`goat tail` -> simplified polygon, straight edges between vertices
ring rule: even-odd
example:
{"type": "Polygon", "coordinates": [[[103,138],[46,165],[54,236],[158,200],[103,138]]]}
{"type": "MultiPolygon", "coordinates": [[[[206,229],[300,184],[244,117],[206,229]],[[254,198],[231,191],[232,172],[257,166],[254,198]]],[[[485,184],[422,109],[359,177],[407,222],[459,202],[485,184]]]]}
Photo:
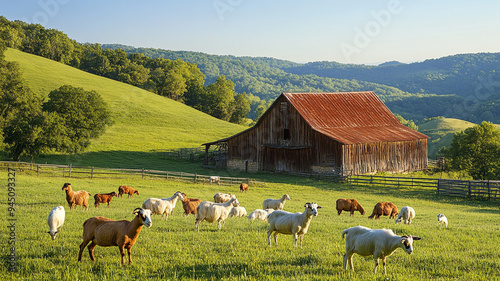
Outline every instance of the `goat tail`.
{"type": "Polygon", "coordinates": [[[345,236],[348,232],[348,229],[346,229],[342,231],[342,238],[343,240],[345,236]]]}

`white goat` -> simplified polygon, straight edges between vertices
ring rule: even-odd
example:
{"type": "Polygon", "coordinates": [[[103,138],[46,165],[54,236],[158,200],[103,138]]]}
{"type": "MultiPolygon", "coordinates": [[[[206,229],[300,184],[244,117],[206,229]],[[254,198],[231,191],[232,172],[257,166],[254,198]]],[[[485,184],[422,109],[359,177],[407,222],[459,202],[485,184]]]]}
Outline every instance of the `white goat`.
{"type": "Polygon", "coordinates": [[[234,194],[216,193],[213,198],[215,203],[224,203],[228,201],[232,198],[235,198],[235,196],[234,194]]]}
{"type": "Polygon", "coordinates": [[[284,194],[281,199],[271,199],[269,198],[264,200],[263,203],[263,209],[270,209],[279,210],[283,210],[285,203],[286,200],[291,200],[291,199],[288,194],[284,194]]]}
{"type": "Polygon", "coordinates": [[[96,261],[93,252],[96,246],[108,247],[111,246],[118,246],[121,254],[121,264],[124,264],[124,249],[126,248],[128,253],[129,263],[132,263],[131,256],[131,248],[135,243],[140,233],[143,226],[151,227],[152,223],[150,210],[146,209],[136,208],[132,213],[136,216],[132,221],[122,220],[117,221],[102,217],[93,217],[86,220],[83,225],[83,241],[80,246],[78,257],[78,261],[81,261],[82,253],[86,245],[91,241],[92,241],[88,246],[89,254],[92,261],[96,261]]]}
{"type": "Polygon", "coordinates": [[[403,221],[405,225],[406,223],[410,224],[415,217],[415,211],[412,207],[408,206],[406,206],[401,209],[399,214],[396,220],[395,221],[396,225],[399,222],[403,221]]]}
{"type": "Polygon", "coordinates": [[[221,221],[224,225],[226,220],[230,212],[233,207],[239,206],[239,203],[235,196],[228,201],[224,203],[215,203],[208,201],[204,201],[199,204],[197,208],[197,215],[196,219],[195,224],[197,231],[199,231],[199,224],[205,220],[211,223],[217,220],[218,224],[218,229],[222,228],[221,227],[221,221]]]}
{"type": "Polygon", "coordinates": [[[218,176],[210,176],[209,179],[209,184],[216,183],[219,185],[220,185],[220,177],[218,176]]]}
{"type": "Polygon", "coordinates": [[[438,221],[441,229],[442,224],[443,226],[444,224],[446,229],[448,225],[448,221],[445,215],[443,214],[439,214],[437,215],[438,219],[438,221]]]}
{"type": "Polygon", "coordinates": [[[181,192],[177,190],[172,197],[159,199],[157,198],[149,198],[145,200],[142,204],[142,209],[150,209],[152,214],[159,214],[163,218],[165,214],[165,220],[167,220],[169,215],[171,215],[176,205],[178,199],[185,200],[181,192]]]}
{"type": "Polygon", "coordinates": [[[271,235],[274,231],[274,240],[276,245],[278,245],[277,239],[278,233],[285,234],[292,234],[294,239],[294,244],[297,248],[297,241],[298,235],[300,238],[300,248],[302,248],[302,244],[303,236],[307,233],[312,217],[318,215],[318,209],[323,208],[315,203],[307,203],[304,205],[305,209],[303,213],[292,213],[278,210],[271,213],[267,216],[269,224],[269,229],[267,233],[268,239],[268,245],[271,246],[271,235]]]}
{"type": "Polygon", "coordinates": [[[347,233],[346,244],[346,252],[344,256],[343,263],[344,272],[347,270],[347,263],[349,263],[350,269],[354,271],[352,259],[355,252],[356,253],[362,256],[368,256],[373,255],[374,263],[375,261],[374,273],[377,273],[378,259],[382,259],[383,264],[384,274],[386,273],[386,258],[392,254],[396,249],[401,248],[409,254],[413,254],[413,248],[412,244],[414,240],[420,240],[420,237],[412,236],[403,236],[395,235],[391,229],[375,229],[375,230],[362,226],[356,226],[343,230],[342,235],[342,240],[347,233]]]}
{"type": "Polygon", "coordinates": [[[50,231],[46,232],[51,235],[52,240],[55,240],[57,234],[59,233],[58,228],[60,228],[63,224],[65,220],[65,210],[63,206],[58,206],[53,208],[49,214],[48,219],[48,223],[50,230],[50,231]]]}
{"type": "Polygon", "coordinates": [[[241,206],[237,206],[232,208],[229,214],[230,217],[243,217],[247,215],[247,212],[245,208],[241,206]]]}
{"type": "Polygon", "coordinates": [[[267,221],[267,215],[268,215],[274,211],[274,209],[264,209],[266,210],[261,209],[257,209],[253,211],[248,215],[248,219],[252,220],[252,221],[256,219],[267,221]]]}

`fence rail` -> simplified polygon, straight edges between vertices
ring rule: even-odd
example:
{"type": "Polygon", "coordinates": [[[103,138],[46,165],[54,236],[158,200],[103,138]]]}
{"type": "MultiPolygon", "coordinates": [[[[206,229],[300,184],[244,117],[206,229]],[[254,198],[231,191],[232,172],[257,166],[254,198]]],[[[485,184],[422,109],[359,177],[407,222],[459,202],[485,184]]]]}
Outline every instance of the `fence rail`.
{"type": "Polygon", "coordinates": [[[446,179],[440,179],[437,189],[437,195],[455,196],[464,197],[492,199],[500,199],[500,181],[466,181],[446,179]]]}
{"type": "MultiPolygon", "coordinates": [[[[115,178],[140,177],[143,179],[161,179],[179,181],[183,181],[204,184],[209,183],[209,176],[192,173],[143,169],[126,169],[108,168],[86,167],[75,167],[71,165],[35,164],[37,163],[0,161],[0,167],[9,167],[18,169],[23,172],[32,173],[37,175],[76,178],[115,178]]],[[[220,185],[231,185],[245,183],[254,185],[255,184],[263,185],[266,183],[249,178],[224,177],[220,176],[220,185]]]]}
{"type": "Polygon", "coordinates": [[[399,177],[376,176],[374,175],[355,175],[348,177],[348,182],[355,184],[377,185],[388,186],[409,187],[418,186],[425,187],[436,188],[438,183],[438,179],[426,178],[399,177]]]}

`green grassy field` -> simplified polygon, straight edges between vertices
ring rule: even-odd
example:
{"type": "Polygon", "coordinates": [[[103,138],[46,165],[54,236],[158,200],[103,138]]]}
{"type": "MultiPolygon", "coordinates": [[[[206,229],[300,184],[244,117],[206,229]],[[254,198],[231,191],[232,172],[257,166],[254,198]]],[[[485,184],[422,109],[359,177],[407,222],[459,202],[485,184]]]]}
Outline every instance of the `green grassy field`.
{"type": "Polygon", "coordinates": [[[127,168],[148,165],[149,168],[163,168],[168,165],[175,167],[175,163],[154,165],[159,155],[154,151],[162,149],[174,149],[199,146],[203,143],[212,141],[232,135],[245,129],[246,127],[219,120],[176,101],[160,96],[133,86],[84,72],[66,65],[37,56],[28,54],[9,48],[5,54],[8,61],[15,61],[19,63],[25,80],[37,95],[48,96],[49,92],[65,84],[97,91],[110,106],[115,123],[99,139],[94,140],[86,153],[77,156],[49,155],[35,159],[39,162],[65,164],[97,166],[96,162],[101,162],[107,167],[124,164],[127,168]]]}
{"type": "MultiPolygon", "coordinates": [[[[2,220],[1,242],[3,261],[0,277],[9,280],[146,280],[185,280],[189,279],[210,280],[402,280],[498,280],[500,276],[500,228],[500,214],[498,202],[470,201],[463,199],[437,197],[434,190],[423,188],[404,189],[337,184],[298,177],[267,176],[272,183],[261,186],[251,186],[248,193],[240,194],[237,186],[221,186],[194,184],[161,180],[121,179],[75,179],[32,176],[18,173],[15,177],[16,198],[15,223],[17,273],[8,273],[8,239],[11,234],[6,230],[10,221],[2,220]],[[262,221],[251,222],[246,218],[229,218],[220,232],[214,224],[202,223],[199,233],[194,230],[195,216],[182,217],[182,206],[179,201],[173,215],[165,222],[154,214],[152,227],[143,229],[132,251],[134,264],[121,266],[118,247],[96,247],[96,262],[91,262],[86,249],[80,264],[77,259],[83,223],[87,218],[100,215],[114,219],[133,219],[131,212],[149,197],[169,197],[178,190],[192,197],[210,200],[216,192],[231,192],[236,194],[241,204],[248,212],[261,207],[264,198],[280,198],[285,192],[293,198],[285,204],[285,211],[302,212],[304,203],[313,201],[323,206],[317,217],[313,218],[309,231],[305,236],[302,249],[293,247],[292,235],[279,235],[279,246],[267,247],[267,223],[262,221]],[[388,260],[386,277],[381,272],[373,275],[373,259],[354,255],[355,273],[343,273],[342,260],[346,244],[341,238],[341,230],[361,224],[373,228],[390,228],[398,234],[418,235],[423,239],[414,243],[415,252],[411,256],[398,249],[388,260]],[[93,208],[93,197],[89,210],[85,212],[80,207],[69,211],[62,188],[63,183],[70,181],[75,190],[84,189],[91,193],[117,191],[118,185],[127,184],[139,190],[141,195],[130,198],[114,198],[109,208],[93,208]],[[400,208],[408,204],[416,210],[416,219],[412,225],[395,224],[394,220],[384,217],[379,220],[366,219],[378,201],[392,201],[400,208]],[[47,217],[51,209],[62,204],[66,209],[66,221],[55,241],[51,240],[48,232],[47,217]],[[368,212],[363,217],[357,212],[352,218],[348,214],[336,215],[335,202],[337,198],[357,198],[368,212]],[[448,228],[438,229],[437,213],[445,213],[450,223],[448,228]]],[[[0,182],[8,183],[7,171],[1,170],[0,182]]],[[[0,207],[7,214],[6,200],[2,200],[0,207]]],[[[7,190],[2,188],[1,197],[7,198],[7,190]]]]}

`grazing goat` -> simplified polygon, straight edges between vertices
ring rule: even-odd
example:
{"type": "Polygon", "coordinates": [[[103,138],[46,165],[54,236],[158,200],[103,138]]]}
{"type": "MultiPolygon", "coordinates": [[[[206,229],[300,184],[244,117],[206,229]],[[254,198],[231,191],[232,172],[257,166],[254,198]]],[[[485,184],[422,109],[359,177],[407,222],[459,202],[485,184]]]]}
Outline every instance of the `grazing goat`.
{"type": "Polygon", "coordinates": [[[237,206],[232,208],[229,214],[230,217],[242,217],[247,216],[247,212],[245,208],[241,206],[237,206]]]}
{"type": "Polygon", "coordinates": [[[105,194],[95,194],[94,197],[95,203],[94,205],[96,208],[99,207],[100,203],[107,203],[107,207],[109,207],[109,203],[112,201],[112,197],[116,197],[118,196],[116,192],[113,191],[113,192],[105,194]]]}
{"type": "Polygon", "coordinates": [[[346,244],[346,252],[343,261],[343,267],[344,271],[347,271],[347,263],[349,263],[350,269],[354,271],[352,258],[353,259],[354,252],[362,256],[368,256],[372,255],[375,263],[374,272],[375,274],[379,263],[377,259],[382,259],[383,264],[384,274],[386,273],[386,258],[392,254],[396,249],[401,248],[409,254],[413,254],[413,249],[412,244],[414,240],[420,240],[420,237],[406,235],[404,236],[395,235],[392,230],[382,229],[378,229],[374,230],[363,226],[356,226],[343,230],[342,235],[342,240],[347,233],[346,244]]]}
{"type": "Polygon", "coordinates": [[[172,197],[159,199],[157,198],[149,198],[145,200],[142,204],[142,208],[146,209],[150,209],[152,214],[159,214],[163,218],[168,219],[168,215],[171,215],[176,205],[178,199],[185,200],[181,192],[177,190],[172,197]]]}
{"type": "Polygon", "coordinates": [[[405,225],[406,224],[410,224],[415,217],[415,211],[412,207],[408,206],[406,206],[401,209],[399,214],[395,222],[396,223],[403,221],[405,225]]]}
{"type": "Polygon", "coordinates": [[[274,240],[276,245],[278,245],[277,237],[279,233],[284,234],[292,234],[294,239],[294,244],[297,248],[297,241],[300,236],[300,248],[302,248],[302,244],[303,236],[307,233],[312,217],[318,215],[318,209],[323,208],[315,203],[307,203],[304,205],[305,209],[303,213],[292,213],[280,210],[270,213],[267,217],[269,224],[269,229],[267,233],[268,241],[268,245],[271,246],[271,235],[274,231],[274,240]]]}
{"type": "Polygon", "coordinates": [[[123,185],[118,187],[120,188],[118,189],[119,193],[118,194],[121,199],[123,195],[124,194],[128,194],[128,197],[126,198],[133,197],[133,194],[135,194],[139,195],[139,192],[131,187],[123,185]]]}
{"type": "Polygon", "coordinates": [[[197,215],[196,219],[195,224],[197,231],[199,231],[199,224],[205,220],[211,223],[217,220],[218,224],[217,226],[219,230],[221,227],[221,221],[224,225],[226,220],[230,212],[233,207],[239,206],[239,203],[235,196],[228,201],[224,203],[215,203],[208,201],[204,201],[199,204],[197,208],[197,215]]]}
{"type": "Polygon", "coordinates": [[[291,200],[291,199],[288,194],[284,194],[281,199],[271,199],[269,198],[264,200],[263,203],[263,209],[270,209],[279,210],[283,210],[285,203],[286,200],[291,200]]]}
{"type": "Polygon", "coordinates": [[[398,210],[396,206],[393,203],[389,202],[378,202],[374,207],[372,214],[367,218],[371,219],[375,217],[375,219],[380,219],[380,216],[388,216],[391,218],[395,218],[398,214],[398,210]]]}
{"type": "Polygon", "coordinates": [[[244,192],[248,191],[248,184],[245,183],[241,183],[240,186],[240,192],[244,192]]]}
{"type": "Polygon", "coordinates": [[[267,221],[267,215],[268,215],[274,211],[276,210],[272,209],[267,209],[265,210],[261,209],[257,209],[253,211],[248,215],[248,219],[252,220],[252,221],[256,219],[261,220],[267,221]]]}
{"type": "Polygon", "coordinates": [[[234,194],[216,193],[213,198],[215,203],[224,203],[228,201],[233,198],[235,198],[235,196],[234,194]]]}
{"type": "Polygon", "coordinates": [[[220,177],[218,176],[210,176],[209,179],[209,184],[216,183],[219,185],[220,185],[220,177]]]}
{"type": "Polygon", "coordinates": [[[73,207],[73,206],[82,205],[84,210],[88,210],[88,201],[89,197],[91,194],[84,190],[77,191],[73,191],[70,183],[64,183],[62,190],[67,192],[66,193],[66,199],[69,205],[70,209],[70,211],[73,207]]]}
{"type": "Polygon", "coordinates": [[[366,214],[364,209],[356,199],[345,199],[341,198],[336,201],[336,208],[338,212],[338,215],[341,215],[342,211],[346,211],[350,212],[351,217],[352,216],[354,215],[354,211],[359,211],[361,215],[362,215],[366,214]]]}
{"type": "Polygon", "coordinates": [[[443,226],[444,224],[446,229],[448,225],[448,221],[445,215],[443,214],[439,214],[437,215],[438,219],[438,221],[441,229],[442,224],[443,226]]]}
{"type": "Polygon", "coordinates": [[[86,220],[83,225],[83,241],[80,245],[80,248],[78,256],[78,261],[81,261],[82,253],[85,247],[91,241],[92,241],[88,247],[89,254],[92,261],[96,261],[93,252],[96,246],[108,247],[111,246],[118,246],[121,256],[121,264],[124,264],[124,249],[126,248],[128,253],[129,263],[132,263],[131,256],[131,249],[138,237],[143,226],[151,227],[152,223],[150,210],[146,209],[136,208],[133,212],[135,218],[131,221],[123,220],[117,221],[102,217],[93,217],[86,220]]]}
{"type": "Polygon", "coordinates": [[[59,233],[58,228],[60,228],[63,224],[65,220],[65,210],[63,206],[58,206],[53,208],[49,214],[48,219],[48,223],[50,230],[46,233],[49,233],[53,241],[54,240],[55,240],[57,234],[59,233]]]}
{"type": "Polygon", "coordinates": [[[202,201],[201,199],[195,198],[188,198],[187,199],[186,194],[182,193],[184,200],[182,200],[182,203],[184,211],[184,215],[186,215],[186,216],[190,214],[196,215],[197,211],[197,207],[202,201]]]}

